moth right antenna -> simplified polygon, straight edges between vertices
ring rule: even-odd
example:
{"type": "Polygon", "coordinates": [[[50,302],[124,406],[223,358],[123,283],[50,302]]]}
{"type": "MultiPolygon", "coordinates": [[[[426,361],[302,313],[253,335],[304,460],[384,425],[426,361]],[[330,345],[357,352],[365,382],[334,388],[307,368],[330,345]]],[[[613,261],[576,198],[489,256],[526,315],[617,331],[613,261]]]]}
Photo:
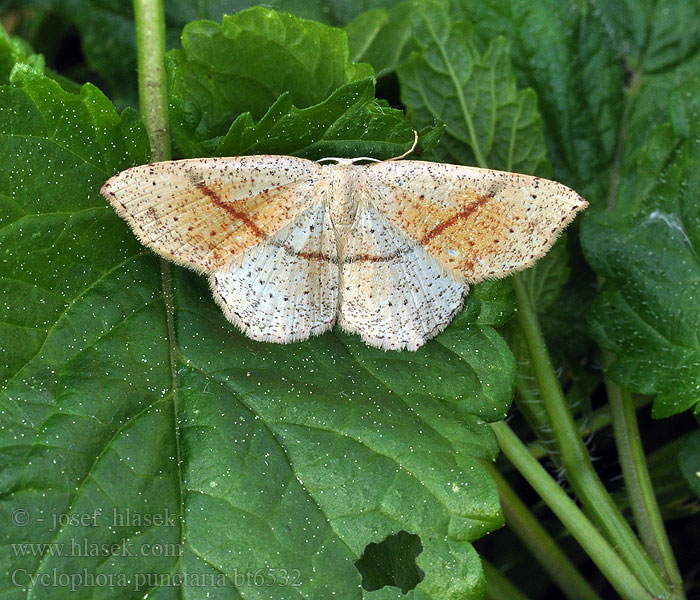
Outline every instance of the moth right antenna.
{"type": "Polygon", "coordinates": [[[417,130],[413,130],[414,136],[414,140],[411,148],[402,154],[385,160],[391,161],[403,159],[414,151],[417,145],[418,141],[418,134],[417,130]]]}

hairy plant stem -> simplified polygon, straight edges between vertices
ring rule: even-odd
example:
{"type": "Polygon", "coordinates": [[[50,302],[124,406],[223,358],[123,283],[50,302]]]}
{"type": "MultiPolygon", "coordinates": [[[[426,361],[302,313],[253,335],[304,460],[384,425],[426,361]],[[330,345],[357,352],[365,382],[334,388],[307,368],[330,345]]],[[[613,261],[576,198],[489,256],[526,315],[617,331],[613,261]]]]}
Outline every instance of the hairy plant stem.
{"type": "Polygon", "coordinates": [[[165,44],[165,24],[162,0],[133,0],[137,40],[138,78],[140,111],[148,133],[151,152],[151,160],[155,162],[171,159],[171,147],[168,120],[168,106],[164,64],[165,44]]]}
{"type": "MultiPolygon", "coordinates": [[[[596,409],[591,413],[590,418],[586,419],[585,424],[578,420],[577,425],[580,433],[584,438],[588,435],[599,431],[611,425],[612,421],[611,407],[607,404],[596,409]]],[[[528,448],[533,457],[538,459],[542,458],[548,454],[548,448],[543,444],[541,440],[539,440],[528,443],[528,448]]],[[[635,410],[647,405],[651,402],[651,398],[647,396],[634,396],[632,399],[635,410]]]]}
{"type": "Polygon", "coordinates": [[[581,511],[559,485],[527,450],[525,446],[504,422],[490,424],[496,436],[500,447],[504,454],[540,496],[577,541],[624,600],[653,600],[664,596],[650,593],[591,522],[581,511]]]}
{"type": "MultiPolygon", "coordinates": [[[[133,0],[137,42],[138,78],[140,112],[149,136],[150,158],[153,162],[168,160],[172,158],[168,118],[167,88],[164,65],[165,47],[165,25],[163,0],[133,0]]],[[[177,466],[182,464],[182,452],[180,446],[179,417],[176,375],[176,357],[177,347],[175,339],[174,310],[171,282],[171,264],[160,258],[161,278],[166,315],[169,343],[170,376],[173,402],[172,407],[177,466]]],[[[180,515],[180,544],[186,537],[184,515],[184,488],[181,469],[178,468],[179,479],[180,515]]]]}
{"type": "Polygon", "coordinates": [[[512,278],[518,304],[515,322],[526,341],[530,358],[557,444],[560,458],[570,485],[588,513],[646,589],[658,598],[669,598],[671,594],[669,587],[660,574],[655,563],[649,557],[622,514],[603,485],[594,469],[552,365],[535,310],[531,303],[526,281],[519,273],[512,278]]]}
{"type": "MultiPolygon", "coordinates": [[[[164,64],[165,46],[165,23],[163,5],[163,0],[133,0],[137,40],[138,80],[140,110],[149,138],[151,160],[155,162],[171,159],[171,147],[168,120],[168,103],[164,64]]],[[[169,335],[171,347],[170,358],[172,375],[174,380],[175,368],[174,325],[173,321],[172,298],[170,286],[170,264],[161,258],[161,274],[167,313],[169,335]]]]}
{"type": "MultiPolygon", "coordinates": [[[[673,599],[684,600],[683,582],[667,535],[653,488],[640,436],[632,394],[627,390],[623,390],[606,377],[605,383],[612,416],[612,423],[627,494],[638,531],[645,548],[662,569],[673,589],[673,599]]],[[[606,367],[614,360],[612,356],[606,353],[604,359],[606,367]]]]}
{"type": "Polygon", "coordinates": [[[563,596],[569,600],[600,600],[599,596],[587,582],[575,566],[562,551],[550,535],[528,508],[519,498],[508,482],[503,477],[497,469],[490,463],[482,462],[497,485],[502,508],[507,524],[557,585],[563,596]]]}

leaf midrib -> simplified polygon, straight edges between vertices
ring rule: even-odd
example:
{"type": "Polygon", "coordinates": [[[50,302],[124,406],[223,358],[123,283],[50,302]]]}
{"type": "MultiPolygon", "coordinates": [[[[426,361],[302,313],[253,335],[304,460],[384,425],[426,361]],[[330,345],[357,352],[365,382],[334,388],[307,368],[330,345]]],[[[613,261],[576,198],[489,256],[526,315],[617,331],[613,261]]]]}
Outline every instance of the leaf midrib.
{"type": "Polygon", "coordinates": [[[431,23],[426,19],[425,21],[428,28],[448,70],[448,73],[456,92],[462,114],[466,124],[471,142],[470,144],[474,153],[477,165],[482,168],[487,168],[486,162],[477,139],[473,123],[460,82],[448,57],[445,46],[438,37],[431,23]]]}

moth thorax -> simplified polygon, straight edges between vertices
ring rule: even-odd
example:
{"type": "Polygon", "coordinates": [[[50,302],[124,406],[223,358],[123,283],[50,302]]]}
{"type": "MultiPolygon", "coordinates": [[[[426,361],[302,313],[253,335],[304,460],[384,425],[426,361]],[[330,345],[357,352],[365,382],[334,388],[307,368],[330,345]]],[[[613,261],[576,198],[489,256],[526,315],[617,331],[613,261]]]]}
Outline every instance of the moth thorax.
{"type": "Polygon", "coordinates": [[[362,169],[355,166],[332,165],[332,182],[330,188],[329,209],[330,217],[339,240],[346,239],[357,212],[357,201],[362,169]]]}

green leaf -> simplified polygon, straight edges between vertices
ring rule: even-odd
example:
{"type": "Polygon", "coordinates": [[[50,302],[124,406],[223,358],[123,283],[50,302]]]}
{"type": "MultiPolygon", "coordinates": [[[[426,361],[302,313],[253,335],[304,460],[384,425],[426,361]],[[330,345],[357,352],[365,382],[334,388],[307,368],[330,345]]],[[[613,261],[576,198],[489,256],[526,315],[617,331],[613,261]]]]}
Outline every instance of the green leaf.
{"type": "MultiPolygon", "coordinates": [[[[377,158],[391,158],[401,154],[411,147],[414,140],[413,128],[402,112],[391,108],[384,102],[374,99],[374,80],[364,79],[341,87],[330,95],[328,99],[314,106],[304,109],[294,107],[288,93],[282,94],[268,110],[264,117],[255,124],[249,112],[239,115],[231,125],[226,135],[200,141],[192,137],[182,136],[180,142],[182,152],[187,156],[226,156],[260,154],[277,154],[296,155],[315,160],[331,156],[342,157],[367,156],[377,158]]],[[[438,141],[444,128],[438,126],[426,128],[420,132],[418,148],[428,152],[438,141]]]]}
{"type": "Polygon", "coordinates": [[[555,179],[575,189],[592,203],[602,202],[605,198],[609,167],[615,152],[619,121],[623,108],[623,71],[618,55],[610,42],[609,33],[594,11],[577,7],[575,3],[555,0],[539,0],[535,2],[503,2],[499,0],[452,0],[453,19],[469,19],[476,24],[475,33],[481,48],[486,48],[492,39],[502,35],[508,39],[514,69],[519,87],[530,87],[535,90],[540,111],[545,117],[542,126],[555,179]]]}
{"type": "Polygon", "coordinates": [[[470,303],[467,309],[472,312],[471,302],[478,306],[477,315],[477,322],[482,325],[489,325],[497,327],[507,322],[515,312],[515,295],[510,280],[491,280],[482,282],[473,288],[470,293],[470,303]]]}
{"type": "Polygon", "coordinates": [[[413,122],[423,127],[437,119],[446,123],[446,133],[434,154],[444,161],[529,173],[546,173],[548,168],[536,99],[533,90],[517,90],[515,78],[510,64],[508,42],[502,38],[495,39],[483,55],[477,50],[471,25],[451,19],[445,3],[432,0],[415,6],[411,16],[413,38],[422,51],[414,53],[398,70],[402,99],[413,122]]]}
{"type": "Polygon", "coordinates": [[[362,13],[344,27],[348,37],[352,60],[370,63],[379,77],[395,70],[398,65],[404,62],[412,51],[416,49],[411,33],[411,21],[410,17],[413,9],[413,0],[406,0],[389,9],[379,9],[371,10],[362,13]]]}
{"type": "MultiPolygon", "coordinates": [[[[574,274],[561,289],[555,301],[539,318],[554,364],[565,365],[570,368],[596,353],[596,345],[588,326],[587,317],[596,294],[595,276],[585,263],[578,246],[575,253],[570,252],[571,264],[569,268],[574,274]]],[[[597,368],[591,374],[601,375],[597,368]]]]}
{"type": "Polygon", "coordinates": [[[700,342],[696,333],[700,327],[700,203],[697,193],[700,183],[700,104],[700,80],[696,78],[677,89],[670,101],[671,123],[657,128],[648,143],[640,149],[635,168],[625,175],[620,185],[615,211],[592,213],[584,222],[582,242],[590,263],[608,282],[593,308],[592,322],[597,341],[605,348],[619,356],[607,373],[623,387],[643,394],[657,394],[652,412],[658,417],[671,415],[696,405],[700,399],[700,342]]]}
{"type": "MultiPolygon", "coordinates": [[[[442,4],[452,22],[471,22],[476,24],[473,33],[477,47],[484,53],[493,39],[503,36],[508,40],[512,62],[519,88],[532,87],[536,92],[540,109],[547,117],[543,124],[543,131],[556,179],[572,187],[593,202],[603,201],[608,180],[607,172],[614,155],[619,122],[623,108],[623,70],[605,24],[595,12],[554,0],[540,0],[536,2],[503,2],[499,0],[452,0],[442,4]]],[[[402,3],[392,10],[392,18],[385,23],[379,10],[375,19],[362,15],[347,27],[354,56],[373,65],[376,71],[394,66],[405,59],[394,54],[405,53],[405,37],[411,27],[406,22],[411,11],[402,3]],[[350,35],[352,28],[358,28],[367,21],[364,35],[350,35]]]]}
{"type": "Polygon", "coordinates": [[[362,14],[375,9],[389,9],[402,0],[323,0],[325,7],[332,15],[337,24],[341,25],[345,25],[362,14]]]}
{"type": "Polygon", "coordinates": [[[44,71],[44,61],[41,55],[34,54],[28,43],[20,38],[13,36],[10,38],[0,24],[0,84],[5,84],[9,83],[10,74],[16,63],[24,63],[39,71],[44,71]]]}
{"type": "MultiPolygon", "coordinates": [[[[293,154],[316,160],[331,156],[389,158],[402,154],[413,142],[413,128],[402,112],[375,98],[373,80],[366,78],[333,87],[353,73],[362,73],[369,67],[347,62],[348,48],[342,31],[261,9],[252,9],[225,20],[221,27],[211,23],[195,23],[184,33],[185,51],[172,51],[169,56],[173,129],[181,154],[189,157],[200,156],[258,154],[293,154]],[[225,34],[246,51],[245,83],[232,88],[228,76],[215,78],[213,72],[225,72],[232,63],[236,69],[239,59],[231,60],[238,53],[220,39],[225,34]],[[317,90],[316,98],[309,97],[309,79],[315,77],[305,65],[309,58],[314,62],[332,51],[336,54],[336,69],[332,72],[324,65],[319,78],[327,82],[317,90]],[[191,46],[207,56],[205,63],[186,53],[191,46]],[[289,27],[286,42],[272,30],[279,27],[289,27]],[[279,89],[269,88],[269,70],[274,70],[279,89]],[[265,52],[266,43],[279,56],[271,63],[265,52]],[[255,90],[259,88],[269,91],[269,97],[255,99],[255,90]],[[289,71],[284,78],[279,77],[283,66],[289,71]],[[262,111],[267,111],[256,123],[254,117],[262,111]],[[295,36],[301,36],[307,46],[299,44],[295,36]],[[324,44],[332,50],[319,51],[320,44],[324,44]],[[298,107],[318,100],[305,108],[298,107]]],[[[421,131],[418,148],[428,152],[437,142],[442,132],[442,126],[432,126],[421,131]]]]}
{"type": "MultiPolygon", "coordinates": [[[[121,0],[25,0],[21,2],[6,2],[7,5],[32,5],[56,12],[75,23],[80,32],[82,48],[88,62],[106,82],[108,90],[118,105],[137,106],[136,62],[136,42],[132,3],[121,0]]],[[[197,19],[209,19],[219,21],[223,14],[232,14],[259,4],[259,0],[169,0],[164,5],[166,20],[166,39],[168,48],[179,47],[181,29],[188,23],[197,19]]],[[[265,0],[265,6],[306,18],[327,22],[329,12],[323,0],[265,0]]]]}
{"type": "Polygon", "coordinates": [[[525,271],[522,277],[527,283],[531,303],[536,309],[539,314],[546,313],[546,311],[557,298],[564,284],[568,281],[570,274],[566,244],[568,235],[563,234],[548,253],[531,268],[525,271]]]}
{"type": "MultiPolygon", "coordinates": [[[[480,321],[482,312],[471,306],[441,335],[417,352],[386,352],[365,346],[358,337],[336,331],[300,344],[278,345],[255,342],[238,333],[213,302],[204,278],[172,266],[172,286],[164,291],[158,261],[144,249],[98,193],[106,177],[135,163],[147,162],[146,133],[131,111],[119,116],[105,97],[90,84],[78,96],[65,92],[54,82],[26,67],[16,67],[11,86],[0,87],[0,347],[8,351],[0,372],[0,429],[3,511],[8,525],[2,529],[2,560],[7,573],[19,573],[19,585],[0,579],[0,595],[6,598],[252,597],[263,592],[278,597],[395,599],[400,590],[390,587],[363,592],[360,573],[354,564],[369,545],[402,531],[418,536],[422,550],[415,560],[425,577],[404,599],[456,600],[482,597],[481,561],[470,543],[502,524],[496,488],[478,460],[492,460],[498,451],[494,437],[486,423],[504,418],[513,391],[513,361],[500,335],[480,321]],[[135,555],[114,551],[59,556],[14,550],[20,542],[50,543],[68,554],[76,543],[86,548],[123,547],[135,555]],[[90,576],[112,584],[78,589],[45,585],[53,577],[90,576]],[[22,572],[42,576],[36,589],[28,590],[22,572]],[[54,528],[51,518],[78,514],[75,520],[54,528]],[[11,516],[25,509],[30,521],[21,528],[11,516]],[[134,520],[134,514],[163,520],[148,527],[134,520]],[[277,587],[261,588],[254,575],[277,587]],[[174,576],[184,580],[183,590],[172,584],[174,576]],[[171,550],[154,556],[153,546],[171,550]],[[290,573],[284,586],[280,568],[290,573]]],[[[483,320],[496,321],[491,307],[483,320]]],[[[497,289],[483,296],[498,301],[497,289]]]]}
{"type": "MultiPolygon", "coordinates": [[[[625,133],[622,143],[622,152],[621,163],[624,168],[629,170],[635,167],[636,156],[638,148],[646,143],[650,134],[656,126],[665,123],[668,119],[668,98],[677,87],[700,72],[700,50],[693,55],[681,58],[667,69],[647,74],[643,70],[637,74],[635,96],[625,129],[625,133]]],[[[688,23],[685,28],[692,28],[695,32],[695,27],[688,23]]]]}
{"type": "MultiPolygon", "coordinates": [[[[436,341],[417,353],[390,353],[366,347],[357,337],[339,333],[285,348],[256,343],[234,333],[233,328],[224,323],[203,282],[188,274],[178,279],[179,339],[184,358],[191,369],[204,370],[202,377],[225,380],[262,423],[269,423],[296,476],[335,531],[331,538],[348,545],[351,553],[333,559],[338,563],[358,558],[368,541],[377,542],[402,529],[420,536],[424,549],[416,563],[427,575],[418,588],[427,591],[442,584],[444,572],[435,570],[444,559],[472,562],[474,557],[465,545],[437,542],[445,535],[424,529],[429,519],[438,518],[437,505],[420,489],[427,484],[430,496],[437,493],[438,504],[453,505],[438,489],[455,478],[447,474],[452,467],[461,472],[474,462],[467,457],[497,452],[489,431],[478,423],[494,409],[493,401],[469,391],[477,389],[500,396],[510,384],[498,379],[511,368],[503,343],[490,328],[468,327],[456,322],[436,341]],[[413,445],[409,439],[420,439],[420,445],[413,445]],[[467,405],[473,416],[465,418],[467,405]],[[377,514],[370,508],[383,505],[377,514]],[[472,366],[464,370],[466,359],[472,366]],[[478,370],[480,382],[473,378],[478,370]]],[[[483,525],[464,512],[449,525],[468,537],[485,532],[483,525]]],[[[355,576],[345,570],[335,589],[350,592],[355,576]]],[[[474,500],[463,499],[474,508],[478,493],[490,494],[480,476],[475,479],[474,500]]],[[[197,438],[197,446],[210,447],[215,432],[203,431],[207,438],[197,438]]],[[[453,578],[452,583],[464,591],[469,587],[453,578]]]]}
{"type": "Polygon", "coordinates": [[[650,73],[665,70],[700,50],[700,37],[694,25],[700,16],[700,8],[696,3],[673,0],[656,0],[652,2],[617,3],[606,2],[602,0],[592,0],[592,4],[598,16],[610,32],[620,54],[625,56],[633,69],[643,66],[645,72],[650,73]]]}
{"type": "Polygon", "coordinates": [[[183,31],[182,42],[183,49],[169,52],[167,58],[172,109],[171,116],[173,135],[182,149],[191,149],[192,139],[201,141],[225,135],[234,119],[243,113],[249,113],[253,120],[260,119],[282,94],[287,94],[285,113],[293,106],[302,109],[321,103],[342,85],[371,76],[373,71],[369,65],[350,63],[346,36],[342,30],[257,7],[223,19],[221,25],[207,21],[198,21],[188,24],[183,31]]]}
{"type": "Polygon", "coordinates": [[[609,46],[615,50],[626,70],[628,79],[632,85],[627,116],[623,116],[621,127],[621,163],[628,168],[633,168],[637,149],[645,143],[650,131],[667,120],[667,98],[678,85],[697,74],[700,67],[700,32],[695,25],[700,17],[700,7],[697,3],[674,0],[656,0],[652,2],[612,3],[595,0],[592,4],[596,18],[600,20],[609,34],[609,46]]]}

